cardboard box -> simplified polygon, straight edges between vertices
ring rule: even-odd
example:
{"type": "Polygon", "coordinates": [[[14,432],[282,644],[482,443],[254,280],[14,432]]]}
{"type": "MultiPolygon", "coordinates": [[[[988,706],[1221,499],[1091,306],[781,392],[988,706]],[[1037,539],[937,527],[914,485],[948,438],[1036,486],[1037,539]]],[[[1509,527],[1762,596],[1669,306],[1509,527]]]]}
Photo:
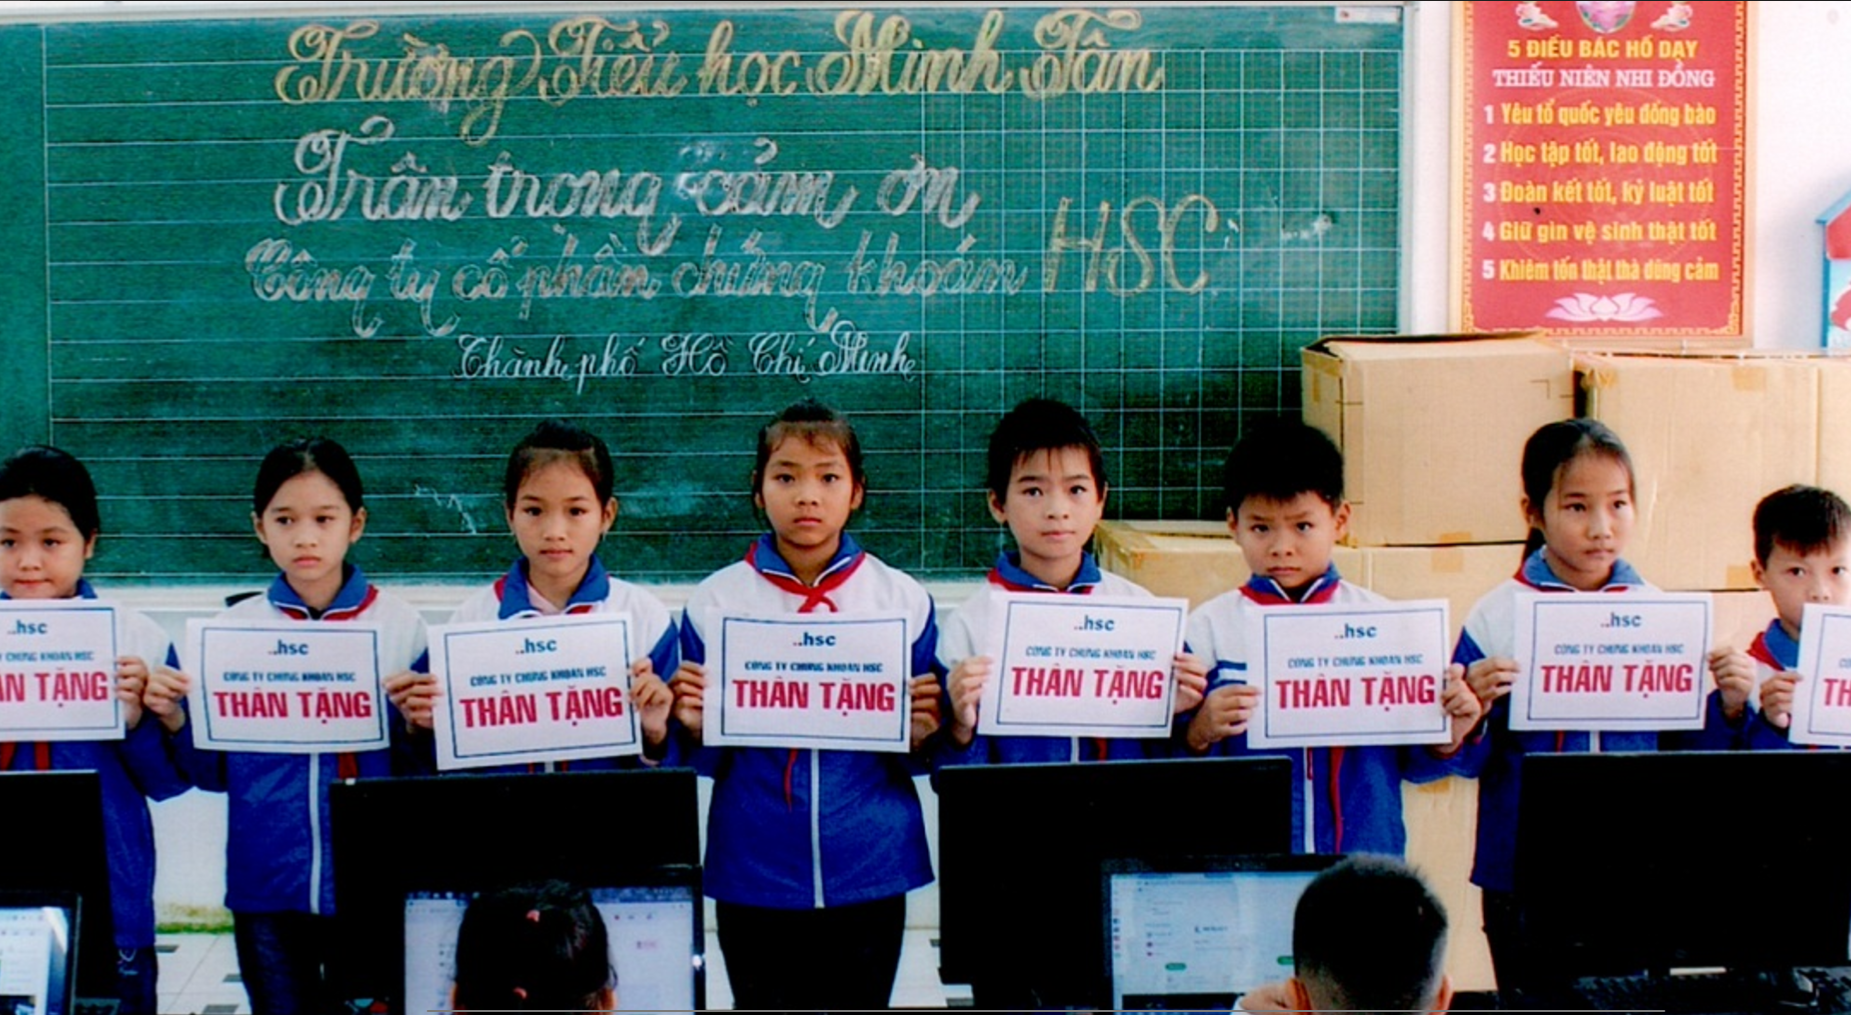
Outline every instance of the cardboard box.
{"type": "Polygon", "coordinates": [[[1771,597],[1764,590],[1749,591],[1713,591],[1713,632],[1716,645],[1726,645],[1740,651],[1746,651],[1756,635],[1764,631],[1777,615],[1771,597]]]}
{"type": "Polygon", "coordinates": [[[1435,545],[1522,541],[1526,528],[1519,507],[1519,463],[1523,442],[1541,424],[1573,416],[1573,375],[1569,353],[1528,336],[1327,338],[1303,350],[1303,419],[1328,433],[1344,451],[1346,496],[1354,506],[1348,541],[1356,545],[1435,545]]]}
{"type": "Polygon", "coordinates": [[[1608,424],[1624,442],[1634,462],[1637,521],[1625,555],[1645,579],[1665,589],[1752,590],[1752,512],[1760,497],[1785,485],[1817,481],[1820,462],[1820,364],[1818,358],[1780,355],[1623,355],[1578,353],[1575,361],[1586,396],[1587,414],[1608,424]]]}
{"type": "Polygon", "coordinates": [[[1394,600],[1443,599],[1449,601],[1450,636],[1454,645],[1466,618],[1481,597],[1516,573],[1522,559],[1522,543],[1424,547],[1365,547],[1367,586],[1375,592],[1394,600]]]}
{"type": "Polygon", "coordinates": [[[1815,483],[1842,496],[1851,496],[1851,360],[1843,357],[1822,357],[1815,361],[1819,382],[1818,464],[1815,483]]]}
{"type": "MultiPolygon", "coordinates": [[[[1239,548],[1224,523],[1209,521],[1104,521],[1094,530],[1094,552],[1102,569],[1134,581],[1158,595],[1188,598],[1192,609],[1246,582],[1251,575],[1239,548]]],[[[1333,561],[1346,579],[1362,582],[1365,567],[1361,551],[1339,547],[1333,561]]]]}
{"type": "MultiPolygon", "coordinates": [[[[1102,568],[1141,584],[1155,594],[1188,598],[1193,608],[1244,583],[1251,576],[1238,547],[1223,523],[1204,521],[1103,521],[1095,531],[1094,551],[1102,568]]],[[[1446,599],[1450,602],[1454,636],[1473,604],[1494,586],[1515,574],[1521,557],[1521,544],[1460,545],[1462,546],[1337,548],[1332,559],[1345,579],[1393,599],[1446,599]]]]}

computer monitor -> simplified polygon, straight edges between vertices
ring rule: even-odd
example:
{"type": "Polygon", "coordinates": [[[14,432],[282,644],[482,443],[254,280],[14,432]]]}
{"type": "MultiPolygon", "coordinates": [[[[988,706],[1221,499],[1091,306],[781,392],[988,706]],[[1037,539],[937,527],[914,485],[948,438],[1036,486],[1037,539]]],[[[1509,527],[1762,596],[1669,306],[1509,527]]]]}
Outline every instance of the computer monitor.
{"type": "Polygon", "coordinates": [[[1292,976],[1294,919],[1298,899],[1317,874],[1341,859],[1331,855],[1269,855],[1184,858],[1172,861],[1112,860],[1105,862],[1103,936],[1114,1011],[1228,1011],[1253,988],[1292,976]]]}
{"type": "Polygon", "coordinates": [[[1279,756],[1098,763],[951,767],[937,773],[940,837],[941,976],[948,982],[972,983],[978,1006],[1019,1003],[1050,1007],[1100,1007],[1109,1000],[1110,986],[1100,961],[1101,863],[1112,858],[1156,859],[1217,854],[1274,854],[1291,852],[1292,781],[1290,760],[1279,756]]]}
{"type": "Polygon", "coordinates": [[[1524,759],[1517,828],[1515,882],[1527,964],[1543,986],[1570,978],[1714,967],[1748,971],[1846,964],[1851,931],[1851,864],[1846,864],[1843,806],[1851,797],[1851,752],[1775,752],[1531,755],[1524,759]]]}
{"type": "MultiPolygon", "coordinates": [[[[587,889],[606,924],[622,1010],[691,1013],[705,1006],[702,903],[697,871],[689,867],[661,868],[650,876],[631,877],[624,886],[587,889]]],[[[454,958],[457,936],[467,905],[479,893],[420,891],[407,894],[404,905],[405,1008],[406,1012],[442,1011],[449,1009],[455,978],[454,958]]]]}
{"type": "Polygon", "coordinates": [[[0,772],[0,814],[8,821],[4,847],[0,849],[0,891],[52,894],[69,893],[81,900],[84,918],[79,927],[78,953],[92,959],[78,964],[77,996],[100,999],[116,996],[113,920],[100,784],[94,771],[52,771],[48,772],[0,772]]]}
{"type": "Polygon", "coordinates": [[[81,905],[76,893],[0,890],[0,1013],[7,1015],[73,1015],[81,905]]]}
{"type": "Polygon", "coordinates": [[[660,868],[697,868],[700,861],[697,778],[691,769],[640,769],[616,772],[454,776],[349,781],[332,786],[330,794],[337,918],[342,930],[336,989],[347,999],[382,999],[403,1012],[405,900],[415,893],[478,893],[526,881],[563,880],[593,889],[653,884],[660,868]]]}

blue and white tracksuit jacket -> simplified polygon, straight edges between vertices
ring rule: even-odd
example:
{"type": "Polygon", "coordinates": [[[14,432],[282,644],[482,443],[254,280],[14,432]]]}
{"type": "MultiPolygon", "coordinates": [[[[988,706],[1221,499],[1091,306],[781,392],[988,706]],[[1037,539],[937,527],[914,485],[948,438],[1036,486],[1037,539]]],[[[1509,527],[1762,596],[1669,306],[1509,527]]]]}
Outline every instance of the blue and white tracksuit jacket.
{"type": "MultiPolygon", "coordinates": [[[[946,765],[1092,761],[1137,759],[1168,756],[1167,743],[1160,739],[988,736],[979,733],[964,748],[951,743],[948,736],[941,736],[934,760],[946,765]]],[[[1015,592],[1063,593],[1022,570],[1018,554],[1001,554],[985,583],[950,615],[941,629],[937,657],[946,674],[962,660],[983,652],[1002,593],[1015,592]]],[[[1103,573],[1089,552],[1065,594],[1150,597],[1148,590],[1120,576],[1103,573]]],[[[951,709],[948,687],[943,707],[951,709]]]]}
{"type": "MultiPolygon", "coordinates": [[[[419,770],[408,759],[403,721],[395,713],[389,722],[396,748],[359,752],[291,754],[201,750],[193,745],[191,722],[170,740],[182,769],[203,789],[228,793],[227,908],[244,913],[293,912],[332,915],[334,906],[328,786],[339,779],[379,777],[419,770]]],[[[379,664],[382,675],[428,668],[425,625],[414,607],[371,586],[359,570],[354,568],[320,622],[361,621],[380,626],[379,664]]],[[[310,611],[280,574],[264,594],[239,602],[220,616],[227,620],[310,621],[310,611]]]]}
{"type": "MultiPolygon", "coordinates": [[[[1751,644],[1747,654],[1757,662],[1757,690],[1770,676],[1798,668],[1799,642],[1787,635],[1779,620],[1775,619],[1751,644]]],[[[1766,719],[1752,698],[1749,704],[1750,713],[1740,733],[1739,747],[1751,750],[1819,750],[1842,749],[1813,745],[1797,745],[1790,742],[1788,729],[1775,726],[1766,719]]]]}
{"type": "MultiPolygon", "coordinates": [[[[1363,852],[1402,856],[1407,846],[1402,804],[1402,781],[1431,782],[1449,774],[1449,766],[1423,747],[1379,746],[1250,749],[1245,733],[1219,741],[1208,751],[1209,756],[1282,757],[1291,760],[1294,780],[1292,840],[1295,852],[1331,854],[1363,852]]],[[[1276,582],[1263,575],[1254,575],[1245,585],[1206,602],[1190,616],[1186,639],[1192,651],[1212,661],[1208,689],[1250,681],[1246,633],[1249,611],[1261,606],[1332,603],[1371,604],[1385,601],[1380,595],[1343,581],[1333,565],[1306,590],[1301,600],[1292,600],[1276,582]]]]}
{"type": "MultiPolygon", "coordinates": [[[[1454,770],[1464,777],[1480,779],[1475,862],[1471,880],[1484,889],[1506,892],[1514,891],[1515,840],[1523,759],[1527,754],[1643,751],[1726,748],[1734,734],[1714,731],[1721,726],[1719,699],[1713,694],[1709,708],[1718,721],[1704,730],[1690,733],[1550,731],[1513,732],[1509,727],[1509,696],[1498,698],[1454,760],[1454,770]]],[[[1540,549],[1524,561],[1516,576],[1490,591],[1475,605],[1464,626],[1452,660],[1466,666],[1485,658],[1515,654],[1517,596],[1524,593],[1577,591],[1554,575],[1540,549]]],[[[1603,592],[1621,593],[1652,590],[1629,564],[1618,560],[1603,592]]]]}
{"type": "MultiPolygon", "coordinates": [[[[673,677],[680,660],[679,631],[671,613],[655,596],[635,584],[611,577],[597,557],[593,556],[583,579],[561,611],[565,615],[596,613],[629,613],[639,643],[634,648],[648,644],[647,654],[657,676],[666,682],[673,677]]],[[[464,601],[450,619],[451,624],[532,618],[544,616],[531,602],[527,560],[522,556],[501,578],[464,601]]],[[[501,765],[467,769],[471,773],[522,773],[553,770],[596,771],[633,768],[644,764],[635,756],[619,758],[591,758],[558,763],[501,765]]],[[[621,660],[618,669],[627,673],[631,660],[621,660]]]]}
{"type": "MultiPolygon", "coordinates": [[[[153,891],[156,857],[155,842],[147,799],[165,800],[188,790],[189,784],[166,752],[161,724],[153,715],[144,715],[141,722],[120,741],[79,741],[0,742],[0,771],[96,771],[100,786],[105,849],[109,875],[114,941],[119,948],[149,948],[156,942],[153,891]]],[[[177,666],[178,660],[169,638],[155,622],[140,613],[117,606],[116,621],[118,656],[139,656],[150,670],[161,665],[177,666]]],[[[80,579],[76,596],[85,599],[98,598],[91,584],[80,579]]],[[[26,816],[16,816],[22,829],[32,827],[26,816]]],[[[114,688],[115,660],[107,663],[114,688]]],[[[41,830],[40,834],[55,834],[55,830],[41,830]]]]}
{"type": "MultiPolygon", "coordinates": [[[[806,909],[862,903],[899,895],[932,881],[922,812],[912,777],[923,770],[909,756],[859,751],[750,748],[700,748],[695,755],[696,768],[715,779],[709,818],[704,878],[707,895],[724,902],[774,909],[806,909]]],[[[916,581],[862,551],[848,534],[816,584],[805,593],[769,535],[759,538],[745,559],[704,579],[688,601],[681,630],[683,658],[699,664],[707,661],[707,637],[728,614],[770,614],[820,611],[904,611],[916,634],[911,655],[915,676],[935,674],[936,627],[932,599],[916,581]]]]}

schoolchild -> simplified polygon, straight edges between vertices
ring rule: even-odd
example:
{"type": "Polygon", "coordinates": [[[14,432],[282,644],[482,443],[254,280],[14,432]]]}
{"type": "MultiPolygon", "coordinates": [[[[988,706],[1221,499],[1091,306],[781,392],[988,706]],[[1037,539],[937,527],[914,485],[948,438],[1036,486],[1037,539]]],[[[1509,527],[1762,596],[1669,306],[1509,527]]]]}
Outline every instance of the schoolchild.
{"type": "Polygon", "coordinates": [[[571,1012],[616,1011],[616,980],[605,922],[585,889],[559,881],[517,886],[477,897],[466,908],[455,945],[455,974],[452,1002],[455,1011],[518,1011],[571,1012]]]}
{"type": "MultiPolygon", "coordinates": [[[[170,746],[182,768],[201,789],[228,793],[227,906],[232,912],[240,973],[254,1011],[275,1014],[333,1011],[338,1004],[327,968],[336,952],[328,786],[337,780],[394,774],[394,750],[292,754],[201,750],[194,743],[183,700],[193,677],[165,666],[152,674],[143,703],[171,733],[170,746]]],[[[347,452],[331,439],[297,439],[272,449],[261,464],[254,487],[252,525],[280,572],[264,594],[245,599],[221,614],[224,619],[316,623],[359,621],[380,626],[379,664],[389,693],[402,717],[407,699],[428,686],[425,626],[418,613],[402,600],[376,588],[345,558],[367,523],[360,474],[347,452]]],[[[408,733],[407,722],[390,723],[395,739],[408,733]]]]}
{"type": "Polygon", "coordinates": [[[696,767],[714,778],[704,874],[706,893],[717,900],[717,929],[737,1007],[791,1010],[886,1008],[901,947],[906,893],[932,879],[920,802],[914,786],[925,741],[937,729],[939,688],[935,663],[936,629],[932,599],[916,581],[864,551],[843,528],[865,497],[861,445],[847,419],[811,399],[788,407],[760,431],[751,481],[755,505],[767,516],[771,530],[753,543],[742,560],[704,579],[689,599],[682,624],[682,664],[674,682],[676,721],[698,739],[708,642],[724,614],[904,611],[916,635],[912,648],[912,755],[834,750],[704,748],[696,754],[696,767]]]}
{"type": "MultiPolygon", "coordinates": [[[[1108,488],[1102,450],[1095,432],[1076,410],[1062,402],[1038,398],[1021,402],[996,425],[988,446],[986,479],[991,517],[1007,526],[1018,550],[999,555],[984,584],[951,614],[941,630],[937,656],[947,670],[946,695],[950,717],[941,740],[941,764],[1008,763],[1110,760],[1151,756],[1150,741],[1134,739],[980,736],[975,731],[981,693],[993,668],[993,659],[976,653],[1006,592],[1150,597],[1148,590],[1120,576],[1102,572],[1087,546],[1104,510],[1108,488]]],[[[1176,712],[1189,712],[1199,703],[1206,683],[1206,665],[1195,656],[1178,652],[1173,662],[1176,712]]]]}
{"type": "Polygon", "coordinates": [[[1207,602],[1191,615],[1186,634],[1190,648],[1213,661],[1208,693],[1183,730],[1184,747],[1190,755],[1268,755],[1289,757],[1293,766],[1293,844],[1301,852],[1404,854],[1407,839],[1402,811],[1402,781],[1427,782],[1449,773],[1445,760],[1481,716],[1477,700],[1463,683],[1461,667],[1448,668],[1440,704],[1451,718],[1452,744],[1433,748],[1378,746],[1259,749],[1247,745],[1246,731],[1264,707],[1252,678],[1245,629],[1252,611],[1263,606],[1380,603],[1383,597],[1342,579],[1331,559],[1346,530],[1352,508],[1344,499],[1342,453],[1323,432],[1293,419],[1256,425],[1232,450],[1224,467],[1224,487],[1228,526],[1252,574],[1246,584],[1207,602]]]}
{"type": "MultiPolygon", "coordinates": [[[[612,457],[604,440],[582,428],[557,419],[539,423],[511,452],[504,473],[504,511],[521,553],[505,575],[464,602],[452,617],[452,624],[606,612],[627,612],[646,654],[624,663],[630,675],[630,699],[637,714],[646,757],[661,761],[666,751],[668,718],[673,697],[662,675],[672,675],[679,661],[678,629],[665,605],[644,589],[609,575],[596,552],[618,513],[612,457]]],[[[620,767],[618,758],[558,762],[558,769],[595,770],[620,767]]],[[[551,764],[508,766],[503,771],[553,770],[551,764]]],[[[428,703],[421,702],[415,718],[428,720],[428,703]]]]}
{"type": "Polygon", "coordinates": [[[1449,1011],[1453,992],[1450,978],[1443,972],[1448,922],[1445,908],[1420,873],[1391,858],[1364,855],[1348,858],[1320,873],[1304,890],[1295,907],[1292,941],[1293,976],[1285,981],[1262,985],[1241,997],[1239,1011],[1313,1013],[1396,1012],[1444,1014],[1449,1011]]]}
{"type": "MultiPolygon", "coordinates": [[[[1466,680],[1487,710],[1484,721],[1454,760],[1457,773],[1480,782],[1473,882],[1483,890],[1484,927],[1498,983],[1506,991],[1531,979],[1521,961],[1513,877],[1522,760],[1529,754],[1658,750],[1662,743],[1658,732],[1511,731],[1508,697],[1519,670],[1514,655],[1518,595],[1533,592],[1632,592],[1652,589],[1622,557],[1635,520],[1634,473],[1631,459],[1619,438],[1605,425],[1590,419],[1570,419],[1544,425],[1527,440],[1521,461],[1522,509],[1531,531],[1517,575],[1487,593],[1468,615],[1453,660],[1466,667],[1466,680]]],[[[1663,739],[1669,749],[1727,745],[1726,738],[1711,745],[1705,733],[1663,739]]]]}
{"type": "Polygon", "coordinates": [[[1796,484],[1771,493],[1759,502],[1753,516],[1755,556],[1752,566],[1756,582],[1771,595],[1778,616],[1753,641],[1746,653],[1723,647],[1710,660],[1720,707],[1709,710],[1712,719],[1722,711],[1726,724],[1741,731],[1740,745],[1749,749],[1793,749],[1788,737],[1793,698],[1801,678],[1797,672],[1801,623],[1807,603],[1837,606],[1851,605],[1851,507],[1833,491],[1796,484]],[[1758,692],[1760,708],[1751,704],[1758,692]]]}
{"type": "MultiPolygon", "coordinates": [[[[168,799],[189,787],[166,753],[159,723],[143,721],[141,698],[151,666],[176,663],[170,641],[156,623],[140,613],[118,606],[115,619],[118,656],[114,661],[115,685],[127,732],[119,741],[0,742],[0,771],[96,771],[100,785],[114,940],[117,995],[123,1015],[152,1015],[158,1005],[153,894],[156,852],[147,799],[168,799]]],[[[89,472],[77,459],[59,449],[40,446],[23,449],[0,465],[0,599],[96,599],[96,592],[82,573],[95,551],[100,530],[98,498],[89,472]]]]}

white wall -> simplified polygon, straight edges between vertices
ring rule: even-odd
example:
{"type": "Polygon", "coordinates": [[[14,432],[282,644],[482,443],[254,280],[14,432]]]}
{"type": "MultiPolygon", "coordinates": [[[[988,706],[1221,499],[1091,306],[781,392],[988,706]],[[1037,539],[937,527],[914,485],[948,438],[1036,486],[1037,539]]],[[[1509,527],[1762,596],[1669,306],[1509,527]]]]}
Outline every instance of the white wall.
{"type": "MultiPolygon", "coordinates": [[[[1851,128],[1833,115],[1833,100],[1851,93],[1851,2],[1751,2],[1748,243],[1748,329],[1755,346],[1782,348],[1818,347],[1822,331],[1822,234],[1816,217],[1851,189],[1851,128]]],[[[1428,1],[1415,4],[1411,16],[1409,187],[1406,209],[1408,263],[1403,318],[1404,330],[1422,332],[1446,329],[1453,274],[1447,245],[1451,216],[1451,69],[1453,4],[1428,1]]]]}

